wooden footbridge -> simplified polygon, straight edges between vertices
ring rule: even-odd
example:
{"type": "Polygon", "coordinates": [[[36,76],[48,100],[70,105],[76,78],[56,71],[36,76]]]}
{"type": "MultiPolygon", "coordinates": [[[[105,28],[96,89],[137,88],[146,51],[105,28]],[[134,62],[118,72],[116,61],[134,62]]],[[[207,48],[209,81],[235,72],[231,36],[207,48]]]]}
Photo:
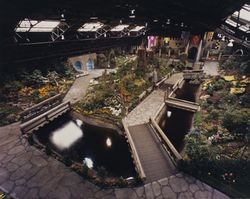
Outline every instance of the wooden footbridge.
{"type": "Polygon", "coordinates": [[[31,133],[36,130],[52,121],[56,118],[65,113],[69,111],[71,108],[70,102],[62,102],[62,98],[60,94],[43,101],[38,104],[37,104],[32,107],[27,109],[20,114],[21,119],[21,123],[20,128],[22,133],[25,134],[31,133]]]}
{"type": "Polygon", "coordinates": [[[175,98],[171,97],[168,97],[165,101],[166,105],[171,107],[178,108],[183,110],[192,112],[196,112],[200,110],[200,107],[198,103],[196,103],[188,101],[175,98]]]}
{"type": "Polygon", "coordinates": [[[176,167],[182,159],[182,158],[175,148],[155,121],[155,120],[151,118],[149,123],[132,126],[127,127],[125,120],[124,119],[123,123],[128,141],[131,147],[132,156],[133,156],[136,167],[140,177],[146,182],[152,182],[175,174],[178,172],[176,167]]]}

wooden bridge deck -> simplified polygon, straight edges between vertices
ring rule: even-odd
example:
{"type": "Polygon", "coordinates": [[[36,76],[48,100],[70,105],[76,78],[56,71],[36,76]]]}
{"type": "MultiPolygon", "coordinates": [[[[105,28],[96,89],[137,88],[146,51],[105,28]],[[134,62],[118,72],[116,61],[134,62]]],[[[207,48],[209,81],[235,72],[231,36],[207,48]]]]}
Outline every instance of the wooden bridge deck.
{"type": "Polygon", "coordinates": [[[188,111],[195,112],[199,111],[200,107],[198,104],[184,100],[182,100],[175,98],[167,98],[165,101],[167,105],[173,107],[182,109],[188,111]]]}
{"type": "Polygon", "coordinates": [[[146,182],[153,182],[153,181],[161,179],[165,177],[168,177],[178,172],[175,166],[165,150],[163,148],[161,143],[157,137],[156,136],[152,127],[148,124],[140,124],[142,125],[137,125],[128,127],[140,160],[141,164],[146,176],[146,182]]]}

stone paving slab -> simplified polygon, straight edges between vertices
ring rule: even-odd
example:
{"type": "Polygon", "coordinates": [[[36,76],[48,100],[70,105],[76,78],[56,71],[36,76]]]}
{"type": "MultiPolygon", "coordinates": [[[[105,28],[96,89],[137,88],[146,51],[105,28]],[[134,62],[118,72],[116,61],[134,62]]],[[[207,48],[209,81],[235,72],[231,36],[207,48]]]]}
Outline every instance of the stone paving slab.
{"type": "Polygon", "coordinates": [[[208,75],[215,76],[219,75],[218,69],[219,65],[219,62],[217,61],[206,61],[203,68],[204,68],[204,73],[208,75]]]}
{"type": "MultiPolygon", "coordinates": [[[[159,89],[155,90],[148,96],[135,108],[127,115],[126,121],[129,127],[130,126],[138,125],[142,124],[147,123],[149,122],[149,118],[154,116],[164,102],[164,96],[165,94],[164,89],[165,87],[163,85],[163,89],[159,89]]],[[[175,73],[177,74],[173,74],[170,78],[166,80],[164,84],[169,85],[173,85],[183,77],[183,74],[181,73],[175,73]]]]}
{"type": "Polygon", "coordinates": [[[142,124],[147,123],[149,122],[149,118],[155,115],[158,110],[163,103],[164,101],[164,91],[160,89],[156,90],[155,90],[148,96],[135,108],[127,115],[127,119],[126,121],[128,125],[129,126],[133,126],[142,124]]]}

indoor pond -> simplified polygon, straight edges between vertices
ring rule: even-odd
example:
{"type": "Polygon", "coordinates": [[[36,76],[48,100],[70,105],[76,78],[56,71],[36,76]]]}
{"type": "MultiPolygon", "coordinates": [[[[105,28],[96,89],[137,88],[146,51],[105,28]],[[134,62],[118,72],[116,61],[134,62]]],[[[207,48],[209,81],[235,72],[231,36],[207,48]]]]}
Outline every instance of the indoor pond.
{"type": "Polygon", "coordinates": [[[89,168],[97,169],[101,167],[104,167],[110,176],[117,177],[121,177],[126,178],[136,176],[136,173],[130,151],[129,150],[128,145],[124,137],[114,130],[90,125],[81,121],[77,119],[72,119],[68,114],[56,119],[52,122],[39,130],[35,134],[40,143],[49,147],[64,157],[67,157],[74,161],[81,163],[85,163],[89,168]]]}

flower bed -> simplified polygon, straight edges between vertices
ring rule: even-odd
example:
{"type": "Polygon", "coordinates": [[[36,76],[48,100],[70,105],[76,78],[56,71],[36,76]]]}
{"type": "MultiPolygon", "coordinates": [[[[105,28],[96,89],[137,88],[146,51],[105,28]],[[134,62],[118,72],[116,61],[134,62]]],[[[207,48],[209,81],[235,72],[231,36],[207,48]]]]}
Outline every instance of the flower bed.
{"type": "Polygon", "coordinates": [[[74,74],[70,67],[68,67],[66,63],[61,63],[51,69],[55,69],[51,73],[48,68],[44,73],[37,69],[27,72],[25,68],[20,71],[15,72],[18,74],[5,74],[2,78],[0,90],[0,126],[9,124],[15,122],[19,120],[19,113],[25,109],[32,106],[37,103],[38,103],[59,93],[65,94],[74,81],[74,74]],[[55,68],[57,71],[56,73],[55,68]]]}
{"type": "Polygon", "coordinates": [[[250,177],[249,173],[250,165],[250,130],[249,126],[250,116],[250,85],[248,82],[249,77],[243,74],[239,75],[225,72],[223,76],[214,77],[203,83],[200,101],[202,107],[200,112],[195,114],[194,125],[194,129],[186,136],[185,159],[181,168],[211,185],[220,189],[233,197],[249,197],[250,177]],[[241,88],[239,93],[235,91],[234,87],[241,88]]]}

